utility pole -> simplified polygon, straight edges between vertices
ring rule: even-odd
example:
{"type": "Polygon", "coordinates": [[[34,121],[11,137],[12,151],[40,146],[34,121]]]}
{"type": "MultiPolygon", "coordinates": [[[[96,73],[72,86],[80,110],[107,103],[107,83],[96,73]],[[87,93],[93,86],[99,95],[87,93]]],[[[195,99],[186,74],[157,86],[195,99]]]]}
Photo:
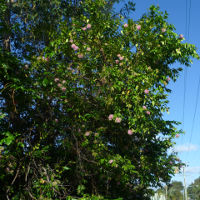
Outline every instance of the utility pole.
{"type": "Polygon", "coordinates": [[[165,196],[166,200],[168,199],[168,186],[166,184],[165,189],[165,196]]]}
{"type": "Polygon", "coordinates": [[[188,200],[187,195],[187,189],[185,175],[185,166],[183,166],[183,170],[184,182],[184,200],[188,200]]]}

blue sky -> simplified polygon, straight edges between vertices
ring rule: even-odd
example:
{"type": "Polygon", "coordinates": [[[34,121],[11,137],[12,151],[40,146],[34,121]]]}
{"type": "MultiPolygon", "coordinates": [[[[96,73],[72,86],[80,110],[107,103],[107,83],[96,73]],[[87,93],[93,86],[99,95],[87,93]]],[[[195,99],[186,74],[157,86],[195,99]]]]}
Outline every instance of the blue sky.
{"type": "MultiPolygon", "coordinates": [[[[184,123],[178,127],[185,131],[185,135],[183,135],[176,139],[177,144],[175,148],[179,156],[182,161],[188,164],[185,170],[186,172],[186,184],[188,185],[193,182],[193,180],[200,176],[200,122],[200,95],[198,98],[197,108],[196,105],[197,93],[198,84],[200,76],[200,61],[194,59],[191,67],[184,70],[180,75],[179,79],[174,83],[169,83],[169,88],[172,89],[172,93],[169,96],[170,103],[169,104],[170,110],[170,114],[165,116],[165,119],[175,120],[184,123]],[[184,102],[184,88],[186,89],[185,92],[185,105],[184,102]],[[197,109],[195,114],[195,106],[197,109]],[[184,112],[184,120],[183,117],[183,110],[184,112]],[[186,86],[184,87],[184,81],[186,86]]],[[[134,20],[139,19],[148,9],[152,4],[159,5],[161,11],[167,11],[169,15],[168,22],[174,25],[176,29],[176,33],[183,34],[186,41],[196,45],[198,49],[197,51],[200,55],[200,27],[198,21],[200,18],[200,14],[199,10],[200,6],[200,0],[191,0],[191,7],[190,4],[190,0],[135,0],[136,6],[136,11],[129,16],[134,20]]],[[[174,180],[183,181],[183,174],[178,174],[172,179],[174,180]]],[[[184,68],[184,66],[180,66],[184,68]]]]}

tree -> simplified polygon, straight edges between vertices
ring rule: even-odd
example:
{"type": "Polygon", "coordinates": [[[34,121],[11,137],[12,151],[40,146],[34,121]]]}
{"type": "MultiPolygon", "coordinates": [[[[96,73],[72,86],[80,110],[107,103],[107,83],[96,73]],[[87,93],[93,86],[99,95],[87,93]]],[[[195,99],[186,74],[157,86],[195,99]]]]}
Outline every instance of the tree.
{"type": "MultiPolygon", "coordinates": [[[[0,62],[2,69],[0,73],[2,89],[1,94],[2,100],[2,113],[6,113],[1,120],[1,155],[0,166],[1,174],[0,178],[2,199],[64,199],[72,197],[76,198],[95,195],[97,199],[103,198],[112,199],[121,197],[125,199],[149,199],[149,195],[152,191],[149,187],[155,187],[164,182],[169,182],[175,168],[182,164],[175,154],[167,155],[167,149],[173,145],[173,138],[182,131],[174,129],[178,123],[174,121],[164,121],[162,117],[167,108],[167,92],[171,92],[167,87],[170,78],[175,81],[181,68],[176,69],[169,66],[177,61],[189,67],[191,57],[198,58],[194,45],[183,43],[183,36],[175,34],[173,26],[167,23],[167,13],[163,14],[156,7],[151,7],[148,15],[144,15],[137,23],[131,20],[124,24],[123,19],[113,18],[112,14],[104,12],[107,2],[100,0],[93,1],[87,0],[81,6],[82,11],[79,16],[58,20],[58,29],[46,29],[48,41],[39,52],[31,49],[29,56],[24,50],[24,61],[13,53],[1,51],[0,62]]],[[[38,46],[31,42],[33,49],[38,46]]]]}
{"type": "Polygon", "coordinates": [[[174,181],[170,184],[169,189],[169,199],[172,200],[179,200],[183,199],[183,186],[182,182],[176,181],[174,181]]]}
{"type": "Polygon", "coordinates": [[[188,196],[189,196],[191,200],[196,200],[200,199],[200,177],[196,179],[195,178],[194,183],[190,184],[188,187],[188,196]]]}

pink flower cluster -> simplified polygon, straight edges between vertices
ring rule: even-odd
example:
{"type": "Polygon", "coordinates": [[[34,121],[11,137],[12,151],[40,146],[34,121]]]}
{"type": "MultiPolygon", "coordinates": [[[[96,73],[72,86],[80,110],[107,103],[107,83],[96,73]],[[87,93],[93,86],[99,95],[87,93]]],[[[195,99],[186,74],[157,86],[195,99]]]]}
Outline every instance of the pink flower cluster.
{"type": "Polygon", "coordinates": [[[149,115],[150,115],[150,111],[146,111],[146,114],[149,115]]]}
{"type": "Polygon", "coordinates": [[[85,136],[89,136],[90,135],[90,131],[87,131],[85,134],[85,136]]]}
{"type": "Polygon", "coordinates": [[[143,109],[146,110],[147,109],[146,106],[143,106],[143,109]]]}
{"type": "Polygon", "coordinates": [[[87,24],[86,28],[87,26],[87,29],[89,29],[91,28],[91,24],[87,24]]]}
{"type": "Polygon", "coordinates": [[[82,59],[84,57],[82,53],[80,53],[79,55],[78,53],[78,58],[82,59]]]}
{"type": "Polygon", "coordinates": [[[109,164],[112,164],[113,162],[113,160],[109,160],[109,164]]]}
{"type": "Polygon", "coordinates": [[[179,40],[180,38],[181,40],[184,38],[183,34],[180,34],[179,36],[179,40]]]}
{"type": "Polygon", "coordinates": [[[55,82],[59,82],[59,78],[55,78],[54,80],[55,82]]]}
{"type": "Polygon", "coordinates": [[[72,43],[71,48],[76,51],[80,48],[74,44],[73,45],[72,43]]]}
{"type": "Polygon", "coordinates": [[[132,135],[133,133],[133,131],[129,129],[128,131],[128,135],[132,135]]]}
{"type": "Polygon", "coordinates": [[[125,22],[124,27],[127,28],[128,26],[127,22],[126,24],[125,22]]]}
{"type": "MultiPolygon", "coordinates": [[[[66,91],[66,87],[62,87],[64,86],[60,83],[57,84],[57,85],[60,89],[61,87],[61,89],[64,93],[66,91]]],[[[56,83],[60,81],[60,79],[59,78],[55,78],[54,80],[56,83]]],[[[64,84],[67,82],[64,80],[61,82],[64,84]]]]}
{"type": "Polygon", "coordinates": [[[141,25],[136,25],[136,29],[138,30],[141,30],[141,25]]]}
{"type": "MultiPolygon", "coordinates": [[[[120,59],[118,60],[122,60],[121,61],[125,58],[119,54],[116,56],[120,59]]],[[[118,64],[118,63],[117,62],[117,64],[118,64]]]]}
{"type": "Polygon", "coordinates": [[[88,48],[85,50],[90,51],[91,51],[91,48],[90,47],[86,47],[88,48]]]}
{"type": "Polygon", "coordinates": [[[108,118],[110,122],[112,120],[113,120],[114,115],[112,114],[110,114],[108,118]]]}
{"type": "Polygon", "coordinates": [[[118,116],[115,120],[116,123],[120,123],[121,122],[121,118],[119,117],[118,116]]]}
{"type": "Polygon", "coordinates": [[[161,29],[162,33],[166,32],[166,28],[163,28],[161,29]]]}
{"type": "Polygon", "coordinates": [[[166,77],[168,78],[165,80],[170,81],[170,77],[166,77]]]}
{"type": "MultiPolygon", "coordinates": [[[[146,114],[149,115],[150,115],[150,111],[146,111],[146,114]]],[[[148,108],[144,105],[143,108],[145,110],[148,108]]]]}
{"type": "Polygon", "coordinates": [[[86,27],[84,27],[80,28],[84,31],[86,31],[86,30],[91,28],[91,24],[87,24],[86,27]]]}
{"type": "MultiPolygon", "coordinates": [[[[110,121],[113,120],[114,116],[115,115],[111,114],[108,116],[108,120],[110,121]]],[[[120,117],[116,117],[115,121],[116,123],[120,123],[122,119],[120,117]]]]}
{"type": "Polygon", "coordinates": [[[148,88],[147,90],[146,88],[144,91],[145,94],[148,94],[149,92],[148,88]]]}

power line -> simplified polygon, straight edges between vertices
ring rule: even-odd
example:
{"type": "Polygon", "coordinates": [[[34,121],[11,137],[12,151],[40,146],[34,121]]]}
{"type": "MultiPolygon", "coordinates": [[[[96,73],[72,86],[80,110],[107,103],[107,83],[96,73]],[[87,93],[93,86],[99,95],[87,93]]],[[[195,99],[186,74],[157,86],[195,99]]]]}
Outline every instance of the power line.
{"type": "Polygon", "coordinates": [[[187,35],[188,21],[188,0],[186,0],[186,18],[185,22],[186,20],[185,27],[185,37],[187,35]]]}
{"type": "MultiPolygon", "coordinates": [[[[182,119],[182,128],[184,132],[185,117],[185,108],[186,96],[187,80],[187,68],[188,67],[184,68],[184,81],[183,96],[183,106],[182,110],[183,108],[182,119]]],[[[185,5],[186,9],[185,11],[186,13],[186,18],[185,23],[186,21],[185,26],[185,35],[187,38],[188,32],[188,0],[186,0],[186,7],[185,5]]],[[[181,143],[182,143],[183,138],[182,136],[181,143]]],[[[189,18],[190,20],[190,17],[189,18]]]]}
{"type": "Polygon", "coordinates": [[[190,33],[190,24],[191,10],[191,0],[189,0],[189,12],[188,25],[188,32],[187,37],[188,35],[188,39],[189,41],[190,33]]]}
{"type": "MultiPolygon", "coordinates": [[[[193,117],[191,130],[190,135],[188,146],[188,150],[191,143],[192,138],[194,130],[194,127],[196,115],[198,104],[199,99],[200,85],[200,74],[199,76],[199,80],[197,89],[195,106],[194,113],[193,117]]],[[[188,153],[187,151],[186,158],[187,160],[188,154],[188,153]]]]}
{"type": "Polygon", "coordinates": [[[195,120],[196,114],[198,103],[199,99],[198,101],[199,97],[200,85],[200,77],[199,75],[199,80],[197,90],[196,100],[195,105],[195,109],[193,117],[192,124],[191,133],[189,143],[190,144],[192,138],[194,127],[195,120]]]}

